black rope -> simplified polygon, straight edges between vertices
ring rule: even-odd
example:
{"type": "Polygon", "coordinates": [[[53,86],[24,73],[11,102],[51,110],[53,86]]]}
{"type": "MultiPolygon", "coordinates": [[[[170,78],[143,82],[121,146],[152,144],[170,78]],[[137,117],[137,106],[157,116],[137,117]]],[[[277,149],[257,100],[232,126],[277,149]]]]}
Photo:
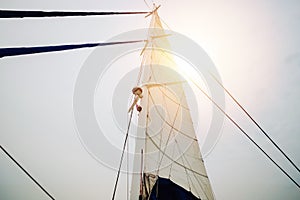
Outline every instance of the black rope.
{"type": "Polygon", "coordinates": [[[48,193],[50,192],[47,192],[47,190],[39,184],[37,180],[32,177],[19,163],[6,151],[2,145],[0,145],[0,147],[5,154],[21,169],[36,185],[40,187],[39,188],[43,190],[43,192],[45,192],[47,196],[51,198],[53,200],[55,200],[53,196],[48,193]]]}
{"type": "Polygon", "coordinates": [[[112,15],[121,15],[140,14],[146,14],[151,13],[146,11],[136,12],[132,11],[118,12],[94,12],[74,11],[32,11],[12,10],[0,10],[0,18],[24,18],[29,17],[33,18],[52,17],[63,17],[82,16],[93,16],[112,15]]]}
{"type": "Polygon", "coordinates": [[[225,87],[215,76],[211,74],[211,75],[215,80],[224,90],[232,99],[243,111],[250,119],[261,131],[269,140],[284,156],[294,167],[298,172],[300,172],[299,168],[296,165],[285,153],[273,140],[262,128],[253,118],[245,109],[233,96],[225,87]]]}
{"type": "Polygon", "coordinates": [[[123,160],[125,149],[127,143],[129,132],[131,122],[133,114],[134,109],[131,110],[133,111],[131,111],[128,125],[126,134],[123,146],[120,162],[118,171],[114,187],[112,199],[113,200],[115,199],[115,195],[116,191],[119,178],[120,173],[123,160]]]}
{"type": "Polygon", "coordinates": [[[260,151],[282,171],[299,189],[300,187],[300,186],[289,174],[274,161],[259,145],[247,134],[245,130],[244,130],[228,115],[213,99],[203,90],[199,87],[197,83],[195,83],[192,79],[192,81],[201,92],[217,107],[232,123],[248,138],[260,151]]]}
{"type": "Polygon", "coordinates": [[[61,51],[77,49],[84,48],[89,48],[99,46],[105,46],[121,44],[127,44],[134,43],[145,42],[145,40],[134,40],[132,41],[119,41],[115,42],[97,43],[75,44],[65,45],[49,46],[29,47],[25,47],[5,48],[0,48],[0,58],[4,57],[15,56],[25,55],[32,54],[61,51]]]}

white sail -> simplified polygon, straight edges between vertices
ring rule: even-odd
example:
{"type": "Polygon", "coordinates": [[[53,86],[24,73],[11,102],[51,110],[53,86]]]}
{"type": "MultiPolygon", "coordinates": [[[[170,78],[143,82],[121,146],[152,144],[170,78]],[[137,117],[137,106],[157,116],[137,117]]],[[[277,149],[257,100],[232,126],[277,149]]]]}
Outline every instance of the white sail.
{"type": "MultiPolygon", "coordinates": [[[[155,10],[152,15],[151,23],[148,35],[148,42],[143,52],[143,62],[141,68],[140,80],[138,85],[143,91],[142,98],[138,101],[143,110],[139,113],[139,117],[136,146],[136,153],[139,154],[142,148],[144,152],[143,159],[143,173],[150,179],[143,179],[144,183],[148,181],[148,190],[152,190],[157,177],[166,178],[190,192],[197,198],[210,200],[214,199],[213,194],[203,161],[199,148],[192,121],[183,86],[186,82],[178,72],[179,67],[175,65],[170,55],[160,48],[164,46],[169,45],[167,39],[168,35],[164,32],[159,16],[155,10]]],[[[140,175],[137,174],[133,176],[131,190],[131,200],[138,200],[140,192],[140,175]]],[[[141,167],[141,156],[136,156],[134,166],[136,173],[141,167]]]]}

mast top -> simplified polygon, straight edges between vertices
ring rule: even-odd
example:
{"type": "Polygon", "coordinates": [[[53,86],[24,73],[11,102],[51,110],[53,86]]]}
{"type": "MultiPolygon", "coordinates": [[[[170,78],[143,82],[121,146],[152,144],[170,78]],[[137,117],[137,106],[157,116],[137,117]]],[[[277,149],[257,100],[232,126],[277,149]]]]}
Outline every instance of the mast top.
{"type": "Polygon", "coordinates": [[[155,12],[157,12],[157,11],[161,6],[162,5],[157,6],[154,4],[153,3],[154,8],[150,13],[145,16],[145,18],[146,18],[151,15],[155,12]]]}

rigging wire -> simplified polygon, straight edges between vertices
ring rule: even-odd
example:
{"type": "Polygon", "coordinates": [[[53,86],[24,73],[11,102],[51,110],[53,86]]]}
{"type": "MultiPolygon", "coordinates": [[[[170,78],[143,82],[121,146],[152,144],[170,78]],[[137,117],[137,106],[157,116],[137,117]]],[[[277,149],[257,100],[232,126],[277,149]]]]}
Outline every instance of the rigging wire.
{"type": "MultiPolygon", "coordinates": [[[[144,66],[143,60],[146,60],[146,56],[147,55],[143,54],[142,59],[142,61],[139,67],[139,71],[137,80],[136,85],[140,85],[139,84],[141,80],[142,73],[144,66]]],[[[148,44],[148,40],[145,40],[145,43],[144,50],[148,44]]]]}
{"type": "MultiPolygon", "coordinates": [[[[244,133],[250,141],[262,151],[278,168],[294,183],[300,188],[299,184],[282,168],[259,146],[240,126],[219,106],[218,105],[214,100],[210,97],[193,81],[192,81],[202,92],[208,98],[213,102],[224,115],[238,127],[238,129],[244,133]]],[[[215,80],[225,91],[235,102],[245,113],[251,120],[263,133],[272,143],[286,158],[295,168],[299,173],[300,171],[299,169],[295,164],[273,140],[270,137],[262,128],[253,118],[244,108],[231,94],[212,74],[211,75],[215,80]]],[[[163,21],[164,24],[171,30],[169,26],[163,21]]],[[[170,59],[173,63],[174,61],[170,59]]]]}
{"type": "Polygon", "coordinates": [[[196,87],[212,102],[227,118],[243,133],[258,149],[274,164],[281,170],[281,172],[285,174],[300,190],[300,186],[292,177],[269,156],[254,140],[247,134],[245,130],[240,127],[235,120],[228,115],[211,97],[203,90],[202,89],[195,81],[191,79],[192,83],[195,84],[196,87]]]}
{"type": "Polygon", "coordinates": [[[146,6],[150,9],[151,9],[149,5],[146,1],[147,0],[143,0],[146,6]]]}
{"type": "Polygon", "coordinates": [[[0,10],[0,18],[28,18],[26,17],[33,18],[53,17],[65,17],[84,16],[95,16],[114,15],[130,15],[143,14],[147,14],[151,12],[147,11],[124,11],[112,12],[114,11],[106,12],[94,12],[74,11],[36,11],[16,10],[0,10]]]}
{"type": "MultiPolygon", "coordinates": [[[[177,118],[180,108],[180,103],[177,107],[176,111],[172,124],[171,128],[169,132],[168,136],[164,149],[162,157],[160,160],[159,165],[158,163],[157,169],[159,170],[160,167],[162,163],[162,161],[164,157],[164,155],[167,153],[165,153],[168,146],[169,141],[171,137],[171,135],[173,132],[174,126],[176,122],[177,118]]],[[[152,95],[149,93],[151,97],[152,100],[152,95]]],[[[182,99],[183,94],[181,97],[182,99]]]]}
{"type": "Polygon", "coordinates": [[[166,154],[160,149],[158,145],[152,138],[149,134],[150,133],[146,132],[146,135],[150,140],[155,147],[163,154],[165,154],[164,156],[174,163],[183,168],[189,170],[187,171],[194,172],[196,174],[205,178],[208,178],[207,175],[203,174],[185,166],[176,160],[172,158],[167,154],[166,154]]]}
{"type": "Polygon", "coordinates": [[[130,114],[129,122],[128,125],[126,133],[124,142],[121,156],[120,161],[120,162],[117,175],[114,187],[112,199],[113,200],[115,199],[115,195],[116,191],[119,178],[122,164],[125,150],[128,138],[129,132],[130,127],[133,114],[133,110],[135,109],[133,109],[130,114]]]}
{"type": "MultiPolygon", "coordinates": [[[[177,105],[178,105],[180,104],[169,95],[166,92],[162,91],[160,87],[163,87],[165,89],[167,88],[166,85],[170,85],[172,84],[164,83],[159,83],[153,87],[158,87],[160,91],[163,95],[163,96],[168,98],[170,100],[177,105]]],[[[183,105],[179,105],[186,110],[190,111],[188,110],[191,110],[187,107],[183,105]]],[[[171,91],[173,90],[168,89],[165,91],[167,91],[173,95],[175,94],[171,91]]],[[[187,81],[182,81],[178,82],[174,82],[177,84],[180,84],[185,82],[187,81]]],[[[148,86],[148,89],[153,88],[150,86],[148,86]]],[[[155,82],[157,82],[156,79],[155,82]]]]}
{"type": "MultiPolygon", "coordinates": [[[[156,148],[162,153],[162,157],[164,157],[164,156],[172,161],[179,166],[182,167],[187,170],[193,172],[191,173],[196,174],[205,178],[208,178],[207,175],[205,175],[193,170],[192,168],[189,168],[175,160],[167,154],[166,153],[164,150],[163,152],[159,145],[155,142],[149,134],[146,128],[145,134],[146,132],[146,137],[149,138],[149,139],[156,148]]],[[[148,91],[148,97],[149,99],[149,96],[152,101],[154,105],[155,103],[155,102],[149,90],[148,91]]],[[[175,129],[175,127],[171,125],[169,126],[176,131],[182,133],[183,135],[183,133],[179,131],[181,130],[175,129]]],[[[196,141],[198,140],[193,138],[191,139],[194,139],[196,141]]],[[[180,107],[180,104],[177,106],[180,107]]],[[[149,117],[147,114],[147,118],[149,117]]],[[[148,104],[149,106],[149,103],[148,104]]]]}
{"type": "MultiPolygon", "coordinates": [[[[195,141],[198,141],[197,138],[192,137],[186,133],[180,130],[171,124],[166,120],[164,119],[162,115],[157,108],[158,107],[154,107],[154,108],[162,121],[171,128],[175,130],[177,132],[185,136],[186,137],[195,141]]],[[[153,103],[154,105],[155,103],[154,99],[152,95],[150,95],[151,100],[153,103]]]]}
{"type": "Polygon", "coordinates": [[[194,173],[205,178],[208,178],[208,176],[204,174],[201,174],[201,173],[194,170],[185,166],[176,160],[172,158],[167,154],[166,154],[162,151],[163,150],[159,148],[159,146],[152,138],[149,134],[150,133],[146,132],[146,135],[150,140],[155,147],[163,154],[164,154],[164,156],[174,163],[181,167],[186,169],[191,172],[195,172],[194,173]]]}
{"type": "Polygon", "coordinates": [[[126,158],[127,156],[127,162],[126,169],[127,167],[126,174],[126,199],[129,200],[129,147],[130,141],[129,143],[130,138],[128,138],[127,153],[126,158]]]}
{"type": "MultiPolygon", "coordinates": [[[[195,186],[192,181],[191,177],[188,175],[187,168],[185,164],[184,159],[186,160],[187,164],[188,164],[190,169],[192,169],[191,165],[190,164],[184,154],[182,153],[183,157],[182,160],[184,168],[186,173],[188,186],[190,191],[191,191],[191,187],[189,181],[190,178],[193,187],[195,188],[195,186]]],[[[201,184],[197,178],[196,179],[196,175],[194,171],[192,171],[193,175],[200,187],[206,197],[207,198],[208,198],[207,195],[204,190],[201,184]]],[[[179,152],[182,152],[177,141],[175,137],[174,139],[177,145],[179,152]]],[[[154,75],[153,69],[151,67],[152,76],[156,83],[157,81],[154,75]]],[[[163,96],[164,101],[165,99],[164,97],[167,95],[161,90],[160,86],[159,89],[161,92],[163,96]]],[[[154,100],[149,90],[148,91],[148,92],[150,96],[153,103],[154,104],[155,104],[154,100]]],[[[160,116],[163,121],[166,122],[166,120],[164,120],[157,109],[156,110],[157,112],[160,116]]],[[[181,103],[182,102],[178,103],[177,102],[178,108],[181,107],[181,103]]],[[[169,117],[170,119],[170,114],[167,110],[167,114],[169,117]]],[[[174,126],[175,125],[169,127],[171,127],[171,128],[176,130],[174,126]]],[[[170,179],[171,169],[171,168],[170,167],[169,177],[170,179]]],[[[181,81],[181,83],[186,83],[186,81],[181,81]]],[[[165,150],[163,153],[163,157],[165,154],[165,150]]],[[[182,132],[178,130],[177,132],[179,133],[182,132]]],[[[170,135],[169,136],[167,142],[168,142],[170,135]]],[[[178,109],[176,113],[177,116],[178,109]]],[[[174,120],[176,119],[176,115],[175,117],[174,120]]],[[[161,52],[161,54],[163,53],[165,52],[161,52]]],[[[172,164],[173,164],[172,162],[171,166],[172,168],[172,164]]],[[[166,87],[163,88],[166,89],[166,87]]]]}
{"type": "Polygon", "coordinates": [[[214,75],[210,73],[210,74],[213,78],[224,90],[231,98],[242,110],[250,119],[261,131],[269,140],[284,156],[294,167],[298,172],[300,172],[299,168],[296,165],[286,154],[275,142],[263,129],[246,110],[237,100],[225,87],[214,75]]]}
{"type": "MultiPolygon", "coordinates": [[[[187,163],[189,168],[193,168],[192,167],[190,163],[181,149],[178,142],[176,138],[175,137],[175,141],[177,145],[177,147],[180,153],[181,152],[182,152],[182,156],[184,160],[185,159],[187,163]]],[[[196,181],[200,187],[203,193],[206,197],[208,199],[209,199],[203,188],[202,184],[201,184],[202,182],[197,179],[195,174],[196,173],[192,172],[194,177],[196,181]]],[[[207,176],[207,180],[209,180],[209,179],[207,176]]],[[[191,180],[191,177],[190,178],[191,180]]]]}
{"type": "MultiPolygon", "coordinates": [[[[174,137],[175,142],[177,146],[178,151],[181,153],[182,157],[181,157],[183,165],[186,166],[184,161],[185,159],[188,165],[188,167],[192,169],[191,165],[190,164],[185,156],[185,155],[182,150],[181,150],[178,142],[176,138],[174,137]]],[[[191,192],[191,186],[189,182],[189,178],[190,180],[192,185],[195,189],[196,191],[196,188],[192,181],[191,177],[189,176],[186,168],[184,168],[186,173],[187,180],[189,189],[191,192]]],[[[199,185],[201,189],[206,197],[207,198],[208,198],[205,192],[204,191],[202,186],[198,179],[197,180],[196,176],[194,172],[192,172],[194,176],[194,177],[199,185]]],[[[168,110],[167,109],[167,114],[169,117],[170,119],[170,114],[168,110]]],[[[170,171],[169,176],[170,178],[171,169],[170,167],[170,171]]],[[[174,122],[176,118],[176,117],[175,115],[174,122]]],[[[154,76],[153,76],[154,78],[156,77],[154,76]]],[[[180,107],[180,104],[179,105],[180,107]]],[[[174,129],[174,126],[173,127],[174,129]]]]}
{"type": "MultiPolygon", "coordinates": [[[[197,141],[197,138],[194,138],[190,136],[182,131],[171,125],[168,121],[164,119],[162,115],[157,108],[156,106],[155,109],[161,120],[165,123],[171,128],[185,136],[193,140],[197,141]]],[[[164,93],[160,87],[158,87],[158,88],[163,95],[167,97],[172,101],[179,106],[183,108],[186,108],[179,102],[177,102],[177,101],[170,98],[169,97],[165,92],[164,93]]],[[[152,76],[156,83],[157,82],[158,82],[154,74],[152,67],[151,66],[151,70],[152,76]]],[[[154,105],[155,103],[153,96],[149,93],[151,98],[151,102],[152,101],[154,105]]],[[[163,87],[166,89],[167,89],[167,87],[163,87]]],[[[188,108],[187,108],[188,110],[190,109],[188,108]]],[[[177,82],[172,82],[175,83],[177,82]]],[[[149,87],[148,90],[150,89],[149,87]]],[[[169,92],[169,89],[168,90],[169,92]]]]}
{"type": "Polygon", "coordinates": [[[0,48],[0,58],[4,57],[15,56],[25,55],[32,54],[61,51],[77,49],[84,48],[88,48],[100,46],[106,46],[113,45],[126,44],[135,43],[146,42],[146,40],[132,40],[130,41],[120,41],[112,42],[96,43],[76,44],[63,45],[49,46],[28,47],[22,47],[4,48],[0,48]]]}
{"type": "MultiPolygon", "coordinates": [[[[267,133],[267,132],[263,130],[263,129],[254,119],[248,112],[233,96],[225,87],[214,75],[209,72],[210,74],[213,78],[224,90],[231,98],[242,110],[249,118],[261,131],[269,140],[282,154],[293,166],[299,173],[300,171],[300,170],[296,165],[286,154],[275,142],[267,133]]],[[[161,19],[164,24],[171,30],[171,29],[166,22],[162,19],[161,19]]]]}
{"type": "Polygon", "coordinates": [[[0,147],[5,154],[22,170],[38,187],[47,195],[50,199],[55,200],[53,196],[51,195],[50,194],[38,181],[34,178],[33,177],[29,172],[22,167],[20,163],[15,160],[12,156],[12,155],[9,154],[8,151],[6,151],[4,147],[3,148],[1,144],[0,147]]]}
{"type": "MultiPolygon", "coordinates": [[[[191,193],[191,184],[192,186],[196,191],[196,188],[193,183],[190,176],[189,176],[187,171],[188,170],[184,169],[186,174],[189,190],[191,193]],[[189,181],[190,179],[191,183],[190,185],[189,181]]],[[[165,95],[162,90],[160,90],[162,93],[163,94],[163,98],[164,106],[167,107],[166,98],[165,100],[165,95]]],[[[168,179],[171,179],[171,175],[172,171],[173,163],[171,163],[168,177],[170,178],[168,179]]],[[[166,110],[168,118],[169,118],[170,121],[171,119],[171,118],[169,110],[166,110]]],[[[173,147],[172,156],[170,157],[174,157],[175,149],[175,144],[173,147]]],[[[181,157],[183,164],[184,165],[185,165],[184,162],[183,158],[181,157]]],[[[177,142],[177,141],[175,137],[174,137],[176,144],[177,142]]],[[[163,138],[160,138],[160,144],[162,139],[163,138]]],[[[155,76],[152,77],[155,79],[155,76]]],[[[183,155],[183,152],[180,153],[183,155]]],[[[159,157],[160,159],[160,155],[159,153],[159,157]]],[[[166,90],[165,86],[164,89],[166,90]]],[[[162,134],[159,135],[162,136],[162,134]]],[[[179,148],[178,149],[180,152],[179,148]]],[[[180,104],[179,105],[180,107],[180,104]]],[[[161,149],[161,146],[160,147],[161,149]]],[[[199,194],[198,195],[199,197],[199,194]]]]}
{"type": "MultiPolygon", "coordinates": [[[[261,127],[241,105],[229,92],[222,84],[221,86],[225,91],[238,105],[248,116],[255,124],[266,136],[274,145],[290,162],[297,170],[299,173],[299,168],[295,165],[281,149],[279,149],[279,147],[267,134],[261,127]]],[[[282,167],[277,166],[278,167],[282,170],[281,171],[291,179],[291,177],[284,172],[282,171],[284,170],[280,168],[282,167]]],[[[175,62],[170,59],[168,55],[163,52],[174,64],[175,62]]],[[[299,183],[298,185],[295,181],[291,180],[296,184],[299,188],[299,183]]],[[[200,90],[202,90],[198,87],[200,86],[197,86],[200,90]]],[[[278,164],[276,162],[276,164],[274,163],[276,165],[278,164]]],[[[219,81],[217,80],[216,80],[217,82],[219,81]]],[[[195,85],[197,84],[195,83],[194,83],[195,85]]],[[[211,75],[213,76],[212,73],[211,75]]],[[[221,84],[220,82],[219,84],[221,84]]],[[[221,109],[220,107],[219,109],[221,109]]],[[[272,160],[271,158],[270,160],[272,160]]]]}

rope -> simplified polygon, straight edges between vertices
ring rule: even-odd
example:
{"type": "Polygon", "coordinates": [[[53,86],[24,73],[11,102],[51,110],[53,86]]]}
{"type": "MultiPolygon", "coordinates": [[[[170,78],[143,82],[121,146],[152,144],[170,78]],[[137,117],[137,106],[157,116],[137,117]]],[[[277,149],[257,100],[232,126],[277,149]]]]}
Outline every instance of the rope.
{"type": "MultiPolygon", "coordinates": [[[[213,77],[225,91],[236,103],[245,113],[252,121],[264,134],[273,144],[286,158],[297,170],[299,173],[300,171],[299,169],[292,161],[284,152],[270,137],[261,127],[252,117],[242,106],[230,93],[215,77],[211,74],[213,77]]],[[[193,80],[193,82],[202,92],[206,96],[218,107],[221,112],[241,130],[248,138],[249,139],[274,163],[289,179],[299,187],[299,185],[293,178],[288,175],[286,171],[281,168],[269,155],[260,148],[250,136],[248,136],[244,130],[240,128],[238,124],[234,122],[232,118],[225,113],[225,111],[214,102],[211,97],[209,97],[193,80]]],[[[175,62],[171,59],[170,59],[168,55],[163,52],[161,53],[164,53],[174,64],[175,62]]]]}
{"type": "MultiPolygon", "coordinates": [[[[174,138],[177,145],[178,150],[181,152],[182,152],[183,158],[182,157],[183,166],[185,166],[184,162],[184,158],[185,159],[189,166],[187,166],[191,169],[192,169],[191,166],[183,153],[180,149],[179,145],[176,139],[177,138],[174,138]]],[[[191,190],[191,185],[190,187],[189,178],[191,181],[192,185],[195,189],[197,191],[194,184],[193,183],[190,176],[188,175],[187,170],[189,168],[185,167],[184,167],[187,177],[187,181],[189,186],[189,190],[191,190]]],[[[166,120],[163,119],[160,113],[156,107],[156,110],[162,120],[173,129],[177,131],[178,133],[182,133],[181,131],[177,129],[166,121],[166,120]]],[[[196,179],[195,171],[192,171],[194,177],[202,190],[204,195],[208,198],[206,193],[205,192],[201,184],[197,178],[196,179]]],[[[159,88],[159,89],[163,95],[163,97],[167,96],[167,97],[179,106],[182,107],[181,103],[179,103],[169,97],[162,91],[160,87],[159,88]]],[[[157,81],[154,75],[153,69],[151,67],[151,70],[153,77],[155,81],[156,83],[157,81]]],[[[155,105],[154,100],[151,94],[150,93],[151,100],[155,105]]],[[[186,81],[179,81],[182,83],[186,83],[186,81]]],[[[169,177],[170,177],[171,169],[170,167],[169,177]]],[[[170,59],[174,64],[173,60],[168,57],[168,59],[170,59]]],[[[161,53],[166,55],[162,50],[161,53]]],[[[168,116],[170,115],[169,112],[167,112],[168,116]]],[[[183,135],[189,136],[187,135],[183,133],[183,135]]],[[[193,139],[196,141],[197,141],[197,139],[193,139]]],[[[172,162],[171,166],[172,168],[172,164],[173,164],[172,162]]],[[[186,109],[189,110],[189,108],[186,109]]],[[[164,88],[166,88],[165,86],[164,88]]]]}
{"type": "MultiPolygon", "coordinates": [[[[158,110],[156,106],[155,107],[155,111],[156,109],[157,113],[161,119],[162,120],[170,127],[183,135],[193,140],[197,141],[197,138],[194,138],[185,133],[173,126],[166,120],[164,119],[162,115],[158,110]]],[[[160,87],[158,87],[160,91],[163,95],[164,96],[168,97],[168,98],[179,106],[183,108],[185,108],[185,106],[184,106],[176,101],[177,100],[174,100],[163,92],[160,87]]],[[[153,78],[156,81],[154,82],[158,82],[156,78],[155,77],[152,67],[151,66],[151,71],[153,78]]],[[[155,102],[153,97],[150,93],[151,100],[154,105],[155,105],[155,102]]],[[[171,83],[175,83],[177,82],[173,82],[171,83]]],[[[190,109],[188,108],[187,108],[188,110],[190,109]]],[[[166,87],[165,88],[166,90],[166,87]]]]}
{"type": "MultiPolygon", "coordinates": [[[[176,104],[178,105],[181,103],[179,103],[167,94],[166,92],[162,91],[161,87],[163,87],[165,89],[167,88],[168,92],[171,93],[173,92],[165,86],[167,85],[176,84],[186,83],[185,82],[187,81],[179,81],[177,82],[173,82],[169,84],[170,83],[160,83],[162,84],[158,83],[158,84],[153,87],[155,87],[159,88],[160,91],[163,95],[176,104]]],[[[179,105],[186,110],[190,110],[189,108],[183,105],[179,105]]],[[[148,86],[149,90],[150,89],[154,86],[148,86]]],[[[153,76],[153,77],[155,81],[156,82],[157,82],[154,75],[153,76]]]]}
{"type": "Polygon", "coordinates": [[[112,199],[113,200],[115,199],[115,195],[117,187],[118,182],[121,169],[123,159],[124,155],[125,149],[126,146],[129,133],[130,126],[133,114],[133,109],[130,114],[129,122],[128,125],[126,134],[123,146],[120,162],[118,171],[114,187],[112,199]]]}
{"type": "MultiPolygon", "coordinates": [[[[180,147],[176,138],[174,137],[175,142],[177,146],[178,151],[180,152],[182,156],[181,157],[183,165],[185,165],[184,160],[185,159],[188,165],[188,167],[192,169],[192,168],[187,159],[184,153],[180,148],[180,147]]],[[[186,175],[189,189],[191,193],[191,187],[189,182],[189,178],[190,180],[192,185],[194,188],[196,192],[197,190],[191,178],[188,173],[186,168],[184,168],[185,170],[186,175]]],[[[197,178],[196,177],[196,176],[194,172],[192,172],[194,176],[194,177],[202,190],[207,199],[208,199],[206,193],[205,193],[201,184],[197,178]]],[[[169,174],[169,178],[170,180],[171,169],[173,165],[172,164],[174,163],[171,163],[171,165],[169,174]]],[[[170,119],[170,114],[168,110],[167,109],[167,113],[170,119]]],[[[173,154],[174,152],[175,147],[174,145],[173,154]]],[[[199,193],[196,194],[199,196],[200,199],[199,193]]],[[[165,101],[165,105],[166,107],[166,103],[165,101]]],[[[173,158],[173,155],[172,156],[173,158]]]]}
{"type": "Polygon", "coordinates": [[[150,7],[148,3],[147,4],[146,0],[143,0],[146,6],[150,9],[150,7]]]}
{"type": "Polygon", "coordinates": [[[0,48],[0,58],[4,57],[15,56],[33,54],[51,52],[63,51],[68,50],[84,48],[89,48],[99,46],[105,46],[121,44],[126,44],[144,42],[147,40],[134,40],[132,41],[119,41],[115,42],[97,43],[75,44],[66,45],[48,46],[30,47],[26,47],[6,48],[0,48]]]}
{"type": "MultiPolygon", "coordinates": [[[[168,121],[164,119],[162,115],[159,111],[156,106],[154,108],[156,111],[161,120],[163,120],[163,122],[171,128],[175,130],[177,132],[185,136],[190,139],[195,140],[193,141],[197,141],[197,138],[194,138],[185,133],[177,128],[173,126],[168,121]]],[[[154,99],[152,95],[150,95],[151,100],[154,105],[155,105],[155,103],[154,99]]]]}
{"type": "Polygon", "coordinates": [[[50,198],[53,200],[55,200],[53,196],[51,195],[50,194],[43,186],[42,187],[34,177],[33,179],[33,176],[28,172],[13,158],[4,148],[4,146],[3,148],[1,144],[0,147],[5,154],[21,169],[36,185],[50,198]]]}
{"type": "Polygon", "coordinates": [[[129,139],[131,138],[128,138],[127,153],[126,158],[127,156],[127,162],[126,169],[127,167],[126,174],[126,199],[129,200],[129,147],[130,143],[129,139]]]}
{"type": "Polygon", "coordinates": [[[196,174],[205,178],[208,178],[207,175],[199,173],[200,172],[195,171],[192,169],[188,168],[172,158],[167,154],[166,154],[161,150],[163,149],[160,149],[156,142],[152,139],[148,133],[146,132],[147,137],[149,138],[152,143],[160,152],[164,154],[164,156],[170,160],[174,163],[181,167],[185,168],[189,171],[194,172],[196,174]]]}
{"type": "Polygon", "coordinates": [[[199,90],[215,105],[230,121],[246,136],[261,152],[274,164],[293,182],[300,190],[300,185],[282,168],[262,149],[246,132],[246,131],[241,128],[225,111],[208,95],[205,91],[201,89],[199,85],[192,80],[192,81],[199,90]]]}
{"type": "MultiPolygon", "coordinates": [[[[181,149],[179,145],[177,140],[176,139],[175,137],[175,141],[177,145],[177,147],[179,151],[180,152],[181,152],[183,159],[185,159],[187,163],[189,168],[192,168],[191,164],[189,162],[184,153],[181,149]]],[[[206,194],[204,189],[203,188],[201,184],[201,181],[198,180],[194,172],[192,172],[194,177],[196,181],[200,187],[203,193],[206,197],[208,199],[210,199],[206,196],[208,195],[206,194]]],[[[193,185],[192,179],[191,182],[195,189],[194,183],[193,185]]],[[[190,179],[192,178],[190,177],[189,175],[190,179]]],[[[208,177],[207,178],[208,180],[208,177]]]]}
{"type": "Polygon", "coordinates": [[[261,131],[269,140],[284,156],[294,167],[298,172],[300,172],[299,168],[296,165],[285,153],[272,139],[262,128],[253,118],[246,110],[233,96],[224,86],[212,73],[211,75],[214,79],[224,90],[231,98],[243,111],[250,119],[261,131]]]}
{"type": "MultiPolygon", "coordinates": [[[[217,103],[210,97],[193,81],[193,82],[202,92],[208,98],[212,101],[225,116],[233,123],[246,135],[248,139],[264,153],[279,169],[294,183],[300,188],[298,183],[291,177],[289,176],[287,172],[280,167],[261,147],[238,125],[221,107],[219,107],[217,103]]],[[[241,105],[230,93],[215,77],[211,74],[213,77],[218,83],[225,91],[236,103],[245,113],[252,121],[264,134],[273,144],[286,158],[297,170],[299,173],[300,171],[299,169],[292,161],[284,152],[269,136],[261,127],[252,117],[241,105]]],[[[174,64],[175,62],[171,59],[170,59],[168,55],[163,52],[161,53],[164,53],[174,64]]],[[[165,22],[162,23],[164,23],[168,26],[165,22]]]]}
{"type": "Polygon", "coordinates": [[[136,12],[129,11],[123,12],[93,12],[73,11],[32,11],[12,10],[0,10],[0,18],[25,18],[29,17],[34,18],[53,17],[63,17],[82,16],[94,16],[113,15],[129,15],[142,14],[146,14],[151,13],[146,11],[136,12]]]}
{"type": "MultiPolygon", "coordinates": [[[[176,111],[172,124],[171,128],[168,135],[167,141],[166,141],[162,157],[160,160],[159,164],[157,168],[159,170],[160,167],[165,154],[167,153],[165,153],[168,146],[169,141],[171,136],[172,131],[173,133],[175,122],[176,124],[176,121],[180,107],[180,104],[179,104],[176,111]]],[[[151,99],[153,98],[151,94],[152,93],[149,93],[151,97],[151,99]]],[[[183,94],[181,97],[182,99],[183,94]]]]}

